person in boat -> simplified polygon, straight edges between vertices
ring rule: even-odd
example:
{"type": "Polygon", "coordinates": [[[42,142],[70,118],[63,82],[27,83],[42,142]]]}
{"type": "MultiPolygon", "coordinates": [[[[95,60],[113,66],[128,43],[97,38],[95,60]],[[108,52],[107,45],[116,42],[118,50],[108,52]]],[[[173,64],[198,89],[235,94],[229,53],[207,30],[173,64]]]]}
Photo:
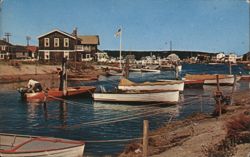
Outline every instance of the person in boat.
{"type": "Polygon", "coordinates": [[[38,92],[42,91],[42,87],[40,83],[40,82],[30,79],[27,85],[28,89],[27,92],[34,93],[34,92],[38,92]]]}

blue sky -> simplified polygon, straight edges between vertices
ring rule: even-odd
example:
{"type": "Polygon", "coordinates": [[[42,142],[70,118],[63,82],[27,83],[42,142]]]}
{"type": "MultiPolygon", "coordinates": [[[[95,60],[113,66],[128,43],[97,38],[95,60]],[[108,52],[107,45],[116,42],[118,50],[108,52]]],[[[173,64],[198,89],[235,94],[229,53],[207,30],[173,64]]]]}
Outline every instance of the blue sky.
{"type": "Polygon", "coordinates": [[[114,35],[120,25],[123,29],[122,42],[122,50],[169,50],[171,39],[173,50],[205,51],[210,52],[226,52],[224,53],[234,52],[238,54],[243,54],[247,52],[249,48],[249,4],[244,0],[3,0],[0,18],[1,22],[0,33],[1,39],[5,32],[11,32],[12,35],[10,39],[11,43],[16,44],[26,44],[26,35],[31,36],[31,44],[38,44],[37,36],[38,36],[57,28],[63,31],[71,33],[74,27],[78,27],[78,34],[83,35],[100,35],[100,44],[99,49],[104,50],[119,50],[119,39],[115,38],[114,35]]]}

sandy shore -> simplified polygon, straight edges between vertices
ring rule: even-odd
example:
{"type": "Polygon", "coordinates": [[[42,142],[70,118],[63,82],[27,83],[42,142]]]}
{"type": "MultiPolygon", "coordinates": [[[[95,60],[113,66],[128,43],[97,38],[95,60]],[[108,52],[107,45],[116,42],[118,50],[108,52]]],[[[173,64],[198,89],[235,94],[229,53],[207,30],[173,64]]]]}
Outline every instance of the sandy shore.
{"type": "MultiPolygon", "coordinates": [[[[17,66],[10,65],[6,64],[1,64],[0,67],[0,83],[10,83],[21,82],[26,81],[30,79],[34,79],[40,81],[45,80],[49,80],[53,79],[57,80],[59,75],[58,76],[59,69],[62,67],[59,65],[45,65],[37,64],[39,65],[31,64],[20,64],[17,66]]],[[[101,73],[100,70],[86,69],[84,69],[82,73],[82,74],[91,78],[97,78],[100,73],[101,73]]]]}
{"type": "MultiPolygon", "coordinates": [[[[247,118],[250,119],[250,96],[249,98],[250,92],[249,90],[240,92],[234,94],[234,104],[227,107],[227,112],[220,117],[219,118],[204,114],[197,114],[187,118],[181,121],[177,121],[167,124],[163,127],[150,133],[149,144],[148,152],[149,156],[158,157],[164,157],[168,156],[173,157],[186,157],[188,156],[193,157],[218,156],[224,154],[221,156],[228,156],[241,157],[250,155],[250,142],[243,142],[239,141],[232,144],[230,138],[228,138],[228,124],[231,120],[241,116],[245,113],[247,118]]],[[[122,157],[138,157],[142,156],[142,141],[135,141],[127,146],[122,154],[119,155],[122,157]]],[[[250,127],[246,132],[250,134],[250,127]]],[[[246,136],[248,140],[250,141],[250,136],[246,136]]],[[[248,125],[250,126],[250,120],[248,125]]],[[[242,127],[240,124],[238,127],[242,127]]]]}

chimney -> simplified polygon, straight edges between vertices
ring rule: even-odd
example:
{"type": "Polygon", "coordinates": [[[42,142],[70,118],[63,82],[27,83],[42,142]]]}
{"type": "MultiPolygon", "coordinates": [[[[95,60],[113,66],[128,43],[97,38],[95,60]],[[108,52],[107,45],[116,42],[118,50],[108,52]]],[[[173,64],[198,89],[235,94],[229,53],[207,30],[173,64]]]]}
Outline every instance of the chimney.
{"type": "Polygon", "coordinates": [[[73,31],[72,35],[76,37],[77,37],[77,28],[76,26],[73,30],[73,31]]]}

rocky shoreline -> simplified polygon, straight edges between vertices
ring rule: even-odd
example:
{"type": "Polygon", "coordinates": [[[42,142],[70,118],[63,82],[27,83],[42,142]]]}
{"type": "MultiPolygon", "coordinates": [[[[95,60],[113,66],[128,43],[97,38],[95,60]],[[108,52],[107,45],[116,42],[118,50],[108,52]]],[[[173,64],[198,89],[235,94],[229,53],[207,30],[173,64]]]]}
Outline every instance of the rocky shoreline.
{"type": "MultiPolygon", "coordinates": [[[[233,94],[234,101],[234,105],[227,106],[226,113],[219,117],[214,117],[211,115],[198,113],[186,118],[185,120],[181,120],[175,121],[160,128],[154,131],[150,132],[149,137],[148,156],[160,157],[167,156],[175,157],[198,156],[196,157],[215,156],[232,156],[237,157],[246,156],[250,154],[250,102],[249,94],[250,96],[250,90],[244,91],[238,92],[233,94]],[[235,133],[232,137],[232,129],[233,131],[237,130],[237,134],[235,133]]],[[[120,154],[120,157],[142,157],[142,141],[135,141],[126,146],[125,150],[120,154]]]]}

